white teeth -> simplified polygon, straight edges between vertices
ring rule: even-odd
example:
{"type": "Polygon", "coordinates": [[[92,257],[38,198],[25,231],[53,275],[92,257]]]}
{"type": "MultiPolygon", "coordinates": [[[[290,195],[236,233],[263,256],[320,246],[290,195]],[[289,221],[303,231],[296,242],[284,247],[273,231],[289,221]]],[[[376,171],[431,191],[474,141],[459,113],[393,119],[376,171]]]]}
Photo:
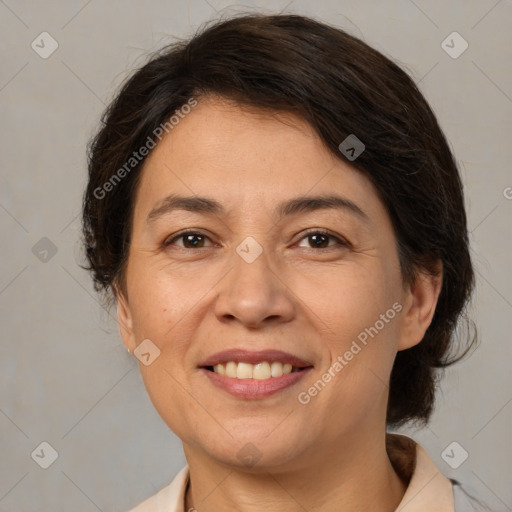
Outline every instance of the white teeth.
{"type": "Polygon", "coordinates": [[[237,370],[237,375],[236,375],[238,379],[252,379],[253,375],[253,365],[252,365],[248,363],[238,363],[237,370]]]}
{"type": "Polygon", "coordinates": [[[263,362],[254,366],[252,374],[253,374],[253,378],[259,380],[263,380],[267,379],[271,377],[271,371],[270,366],[268,362],[263,362]]]}
{"type": "Polygon", "coordinates": [[[222,374],[220,375],[225,375],[226,372],[225,367],[223,364],[218,364],[214,366],[214,369],[215,373],[222,374]]]}
{"type": "Polygon", "coordinates": [[[265,380],[273,377],[277,377],[297,371],[299,369],[294,369],[291,364],[287,363],[275,362],[269,363],[264,361],[254,365],[249,363],[230,361],[224,364],[218,364],[213,367],[214,372],[231,378],[265,380]]]}
{"type": "Polygon", "coordinates": [[[280,377],[283,373],[283,364],[279,362],[273,362],[271,365],[271,373],[272,377],[280,377]]]}
{"type": "Polygon", "coordinates": [[[238,366],[236,362],[228,362],[225,367],[225,375],[228,377],[232,378],[236,378],[237,376],[237,366],[238,366]]]}

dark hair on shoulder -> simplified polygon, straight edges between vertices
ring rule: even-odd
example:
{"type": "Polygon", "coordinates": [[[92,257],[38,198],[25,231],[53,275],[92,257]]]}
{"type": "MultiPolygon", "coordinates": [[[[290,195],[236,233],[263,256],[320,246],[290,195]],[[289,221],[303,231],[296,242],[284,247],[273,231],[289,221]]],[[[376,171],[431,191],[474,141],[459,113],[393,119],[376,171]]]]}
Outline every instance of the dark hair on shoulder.
{"type": "Polygon", "coordinates": [[[131,220],[138,180],[144,159],[127,166],[134,151],[145,145],[159,127],[193,98],[214,94],[253,107],[293,113],[307,121],[337,158],[346,158],[337,147],[348,135],[355,134],[365,145],[365,151],[351,163],[372,181],[388,211],[394,227],[404,282],[413,283],[418,270],[435,274],[438,261],[443,262],[442,288],[433,320],[419,345],[398,353],[392,370],[386,424],[396,427],[410,421],[427,423],[433,410],[438,370],[457,361],[467,353],[477,339],[470,336],[463,354],[455,355],[455,329],[459,320],[466,319],[465,312],[474,284],[474,274],[470,256],[462,185],[454,157],[431,109],[413,81],[400,67],[365,43],[342,30],[303,16],[248,14],[210,23],[190,39],[171,44],[157,52],[126,81],[103,115],[101,128],[88,146],[89,179],[83,201],[83,230],[87,261],[97,290],[113,297],[123,286],[124,269],[130,244],[131,220]]]}

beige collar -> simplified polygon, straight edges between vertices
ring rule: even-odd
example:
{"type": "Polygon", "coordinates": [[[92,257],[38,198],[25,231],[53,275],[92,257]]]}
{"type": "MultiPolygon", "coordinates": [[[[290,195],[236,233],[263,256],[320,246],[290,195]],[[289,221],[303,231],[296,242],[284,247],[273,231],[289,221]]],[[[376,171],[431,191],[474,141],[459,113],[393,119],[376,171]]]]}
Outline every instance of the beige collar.
{"type": "Polygon", "coordinates": [[[422,447],[406,436],[395,434],[387,434],[386,443],[389,457],[396,471],[404,480],[409,482],[405,493],[395,512],[454,512],[454,504],[452,483],[449,479],[443,476],[422,447]]]}

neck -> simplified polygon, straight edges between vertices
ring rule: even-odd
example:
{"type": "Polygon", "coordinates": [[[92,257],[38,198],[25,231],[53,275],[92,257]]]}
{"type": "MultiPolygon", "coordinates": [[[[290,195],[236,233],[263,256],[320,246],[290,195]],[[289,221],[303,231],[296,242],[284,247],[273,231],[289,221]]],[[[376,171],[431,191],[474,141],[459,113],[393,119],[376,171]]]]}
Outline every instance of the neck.
{"type": "Polygon", "coordinates": [[[190,484],[186,493],[185,510],[196,510],[202,512],[220,512],[236,510],[243,512],[259,511],[263,508],[291,512],[307,511],[330,512],[354,512],[367,509],[376,512],[392,512],[398,507],[407,487],[395,471],[388,457],[384,435],[378,438],[350,440],[350,444],[340,443],[338,450],[333,450],[332,445],[303,455],[300,461],[294,461],[293,467],[273,467],[248,470],[223,464],[201,453],[195,451],[189,446],[184,446],[190,470],[190,484]]]}

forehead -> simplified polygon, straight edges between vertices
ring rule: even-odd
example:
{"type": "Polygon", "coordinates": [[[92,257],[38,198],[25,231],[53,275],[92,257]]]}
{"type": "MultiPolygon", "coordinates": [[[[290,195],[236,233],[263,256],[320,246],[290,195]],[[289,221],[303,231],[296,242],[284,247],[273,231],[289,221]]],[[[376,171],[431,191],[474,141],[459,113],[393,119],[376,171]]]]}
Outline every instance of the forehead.
{"type": "Polygon", "coordinates": [[[375,211],[374,214],[382,214],[383,207],[369,179],[361,172],[331,153],[310,125],[302,119],[289,113],[264,111],[253,107],[241,106],[229,100],[205,97],[165,135],[145,161],[137,196],[136,209],[148,213],[156,203],[172,193],[190,196],[215,196],[219,202],[237,208],[252,210],[266,208],[270,211],[285,198],[291,198],[301,195],[326,195],[336,192],[375,211]]]}

